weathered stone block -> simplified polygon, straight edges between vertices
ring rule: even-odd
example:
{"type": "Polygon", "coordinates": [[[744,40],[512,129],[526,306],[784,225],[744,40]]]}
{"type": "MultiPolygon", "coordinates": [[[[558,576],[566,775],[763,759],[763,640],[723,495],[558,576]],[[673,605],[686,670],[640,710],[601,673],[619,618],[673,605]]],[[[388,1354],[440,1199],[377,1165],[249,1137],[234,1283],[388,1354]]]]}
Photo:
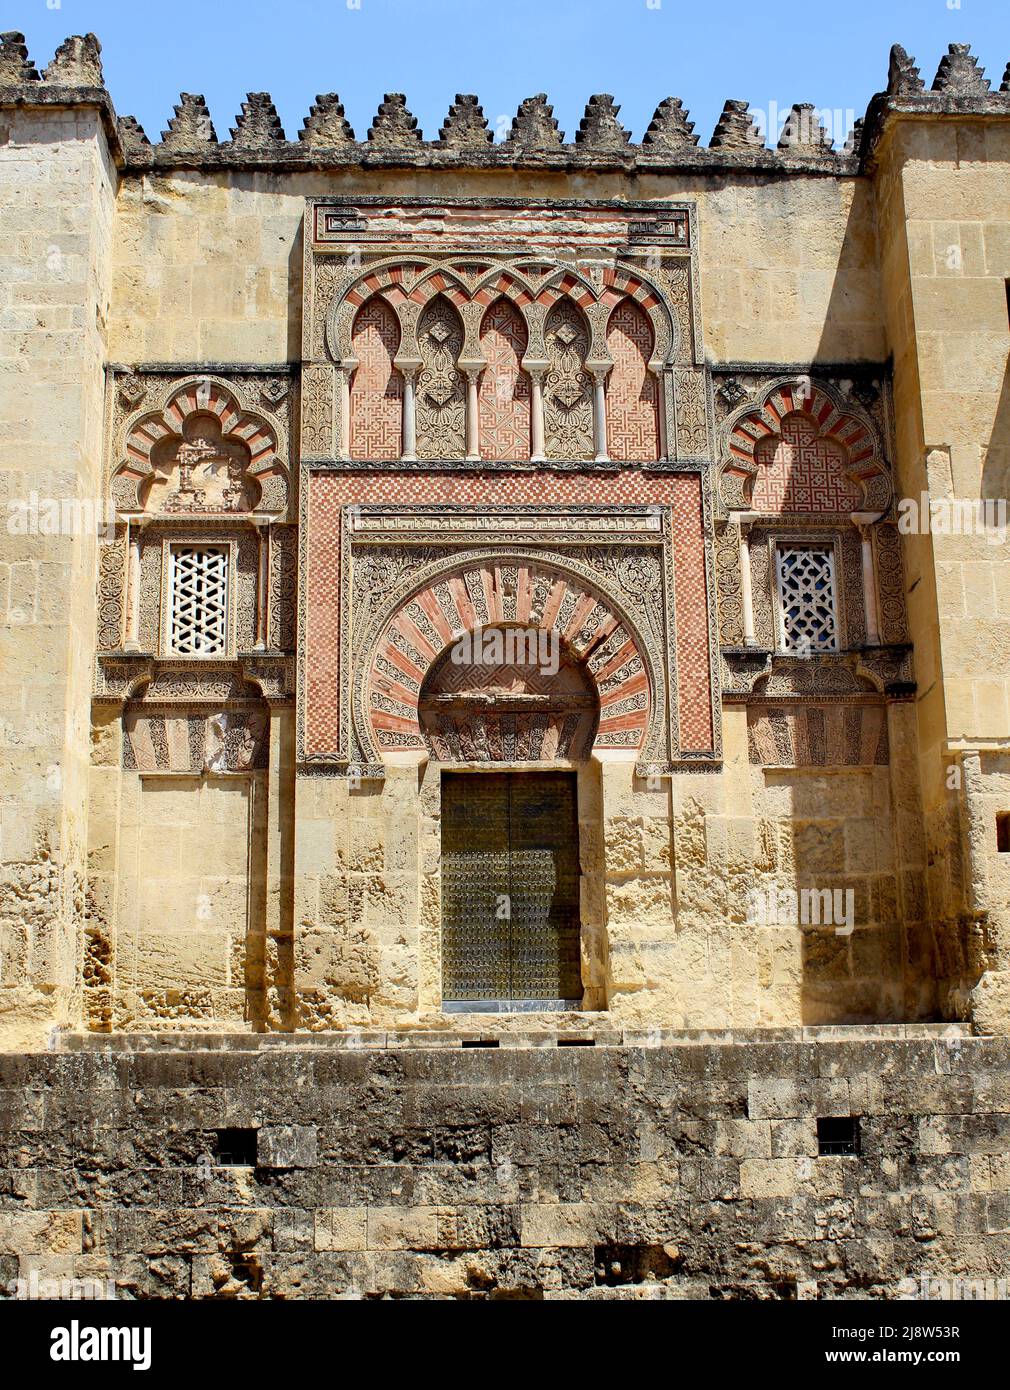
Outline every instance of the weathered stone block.
{"type": "Polygon", "coordinates": [[[257,1166],[267,1168],[304,1168],[315,1167],[317,1160],[317,1131],[315,1126],[293,1125],[272,1126],[268,1125],[260,1128],[257,1137],[257,1166]]]}

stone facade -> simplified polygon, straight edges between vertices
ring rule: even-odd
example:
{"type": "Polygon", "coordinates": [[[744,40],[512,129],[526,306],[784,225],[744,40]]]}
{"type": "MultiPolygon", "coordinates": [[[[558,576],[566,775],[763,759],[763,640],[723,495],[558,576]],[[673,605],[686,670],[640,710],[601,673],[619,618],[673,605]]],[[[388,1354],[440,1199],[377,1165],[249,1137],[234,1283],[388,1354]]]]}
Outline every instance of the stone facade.
{"type": "MultiPolygon", "coordinates": [[[[729,101],[706,147],[676,98],[661,102],[641,144],[633,143],[611,96],[593,96],[571,142],[542,94],[523,101],[507,140],[495,143],[476,97],[458,95],[436,140],[425,139],[401,94],[388,94],[362,142],[333,94],[319,95],[296,141],[287,139],[268,94],[249,93],[229,140],[219,140],[202,96],[184,93],[159,143],[112,107],[94,35],[68,40],[41,74],[15,33],[0,35],[0,476],[10,517],[0,541],[0,1050],[27,1055],[55,1042],[81,1052],[53,1063],[56,1093],[108,1094],[108,1145],[131,1066],[154,1067],[153,1033],[184,1071],[213,1036],[229,1105],[186,1089],[182,1130],[259,1129],[259,1168],[311,1169],[268,1156],[336,1142],[290,1094],[327,1067],[381,1090],[391,1118],[422,1104],[413,1080],[452,1055],[452,1091],[428,1096],[459,1164],[529,1163],[524,1186],[471,1218],[438,1173],[398,1201],[336,1173],[283,1214],[252,1207],[227,1237],[110,1218],[107,1248],[81,1224],[87,1193],[50,1192],[44,1163],[8,1246],[22,1256],[113,1250],[149,1295],[156,1255],[172,1293],[287,1289],[326,1270],[367,1292],[611,1288],[638,1281],[744,1289],[755,1272],[694,1253],[646,1195],[680,1180],[685,1211],[727,1186],[741,1203],[808,1193],[811,1205],[768,1287],[810,1278],[830,1211],[867,1259],[830,1280],[866,1288],[912,1266],[897,1233],[811,1138],[813,1119],[862,1115],[883,1178],[912,1151],[934,1158],[930,1203],[953,1165],[985,1260],[998,1240],[1000,1104],[974,1110],[957,1085],[913,1086],[939,1042],[900,1043],[909,1027],[1010,1035],[1010,631],[1001,581],[1007,562],[1010,83],[993,92],[965,47],[952,45],[929,91],[903,49],[845,149],[834,149],[808,106],[793,107],[777,150],[763,145],[745,102],[729,101]],[[533,969],[503,907],[536,917],[541,966],[561,937],[561,856],[509,826],[506,849],[452,841],[447,807],[461,776],[490,788],[566,786],[577,984],[465,988],[450,977],[469,911],[474,968],[533,969]],[[854,1071],[895,1074],[901,1123],[875,1092],[802,1091],[799,1078],[841,1076],[813,1028],[876,1028],[854,1071]],[[655,1096],[689,1138],[648,1149],[656,1119],[637,1109],[576,1155],[571,1134],[596,1133],[603,1096],[659,1067],[655,1096]],[[602,1045],[552,1071],[543,1133],[523,1134],[544,1052],[505,1051],[530,1033],[602,1045]],[[784,1028],[767,1103],[718,1088],[721,1067],[763,1069],[784,1028]],[[523,636],[557,659],[473,656],[473,641],[523,636]],[[246,1103],[245,1073],[277,1066],[277,1112],[246,1103]],[[675,1047],[675,1030],[741,1030],[739,1061],[728,1042],[675,1047]],[[471,1072],[451,1049],[469,1037],[503,1044],[471,1072]],[[685,1064],[706,1075],[705,1113],[683,1110],[685,1064]],[[454,1120],[501,1086],[500,1116],[454,1120]],[[379,1032],[387,1050],[360,1058],[340,1045],[379,1032]],[[495,1125],[533,1149],[496,1151],[495,1125]]],[[[17,1129],[60,1145],[63,1113],[43,1106],[48,1064],[33,1059],[17,1129]]],[[[1002,1042],[971,1051],[998,1081],[1002,1042]]],[[[941,1234],[959,1213],[941,1203],[925,1223],[941,1234]]]]}
{"type": "Polygon", "coordinates": [[[479,1299],[918,1298],[957,1280],[1004,1280],[1010,1245],[1009,1095],[1007,1039],[973,1039],[957,1026],[921,1025],[904,1030],[818,1030],[698,1037],[600,1033],[593,1047],[555,1047],[553,1037],[518,1035],[499,1047],[466,1046],[479,1038],[361,1035],[353,1047],[275,1039],[269,1048],[233,1036],[202,1040],[215,1050],[93,1046],[83,1038],[70,1053],[0,1058],[5,1151],[18,1152],[10,1190],[17,1203],[0,1209],[0,1281],[58,1287],[114,1284],[121,1298],[426,1298],[479,1299]],[[824,1137],[827,1122],[859,1112],[858,1154],[824,1137]]]}

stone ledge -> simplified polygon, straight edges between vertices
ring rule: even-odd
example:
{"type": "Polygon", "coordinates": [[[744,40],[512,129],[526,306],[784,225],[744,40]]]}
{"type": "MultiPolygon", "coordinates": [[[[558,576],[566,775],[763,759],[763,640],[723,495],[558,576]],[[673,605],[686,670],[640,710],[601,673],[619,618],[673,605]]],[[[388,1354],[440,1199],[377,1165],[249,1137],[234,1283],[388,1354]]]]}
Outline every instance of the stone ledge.
{"type": "Polygon", "coordinates": [[[378,1030],[310,1033],[136,1032],[109,1034],[60,1031],[53,1035],[51,1051],[62,1053],[217,1052],[252,1052],[346,1050],[505,1050],[585,1046],[589,1043],[598,1048],[665,1048],[683,1046],[741,1047],[790,1043],[952,1040],[974,1037],[970,1024],[954,1022],[924,1022],[811,1026],[738,1030],[623,1029],[593,1026],[560,1030],[526,1030],[518,1032],[459,1030],[378,1030]]]}

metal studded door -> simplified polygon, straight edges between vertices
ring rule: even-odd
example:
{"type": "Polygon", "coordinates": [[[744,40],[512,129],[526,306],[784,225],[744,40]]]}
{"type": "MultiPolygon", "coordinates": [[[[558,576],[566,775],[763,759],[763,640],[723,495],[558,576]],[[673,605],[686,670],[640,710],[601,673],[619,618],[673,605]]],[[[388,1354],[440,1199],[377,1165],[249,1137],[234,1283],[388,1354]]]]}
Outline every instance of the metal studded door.
{"type": "Polygon", "coordinates": [[[558,772],[442,775],[442,919],[443,1003],[449,1007],[559,1007],[581,999],[578,830],[575,774],[558,772]]]}

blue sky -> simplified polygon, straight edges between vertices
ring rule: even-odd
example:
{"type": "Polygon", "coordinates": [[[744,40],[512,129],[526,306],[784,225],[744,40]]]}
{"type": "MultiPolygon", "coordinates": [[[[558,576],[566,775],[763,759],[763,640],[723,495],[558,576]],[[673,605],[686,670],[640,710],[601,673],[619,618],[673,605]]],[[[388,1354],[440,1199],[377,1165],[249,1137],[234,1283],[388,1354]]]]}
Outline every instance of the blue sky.
{"type": "Polygon", "coordinates": [[[135,114],[154,140],[164,127],[181,89],[206,94],[220,139],[225,139],[247,90],[269,90],[292,140],[317,92],[337,91],[359,138],[363,138],[384,91],[403,90],[427,137],[434,138],[456,91],[476,92],[492,125],[507,126],[521,98],[545,90],[571,140],[589,94],[610,91],[622,107],[621,119],[639,139],[658,101],[668,94],[682,97],[705,145],[726,97],[744,98],[761,111],[785,111],[792,101],[810,101],[820,108],[862,114],[870,95],[884,86],[890,43],[899,41],[917,58],[928,86],[948,42],[970,42],[996,88],[1010,57],[1010,0],[840,0],[812,5],[790,0],[771,5],[755,0],[315,0],[182,0],[124,3],[111,0],[15,0],[7,4],[4,26],[25,31],[33,59],[41,66],[66,34],[94,31],[102,41],[106,79],[120,114],[135,114]]]}

